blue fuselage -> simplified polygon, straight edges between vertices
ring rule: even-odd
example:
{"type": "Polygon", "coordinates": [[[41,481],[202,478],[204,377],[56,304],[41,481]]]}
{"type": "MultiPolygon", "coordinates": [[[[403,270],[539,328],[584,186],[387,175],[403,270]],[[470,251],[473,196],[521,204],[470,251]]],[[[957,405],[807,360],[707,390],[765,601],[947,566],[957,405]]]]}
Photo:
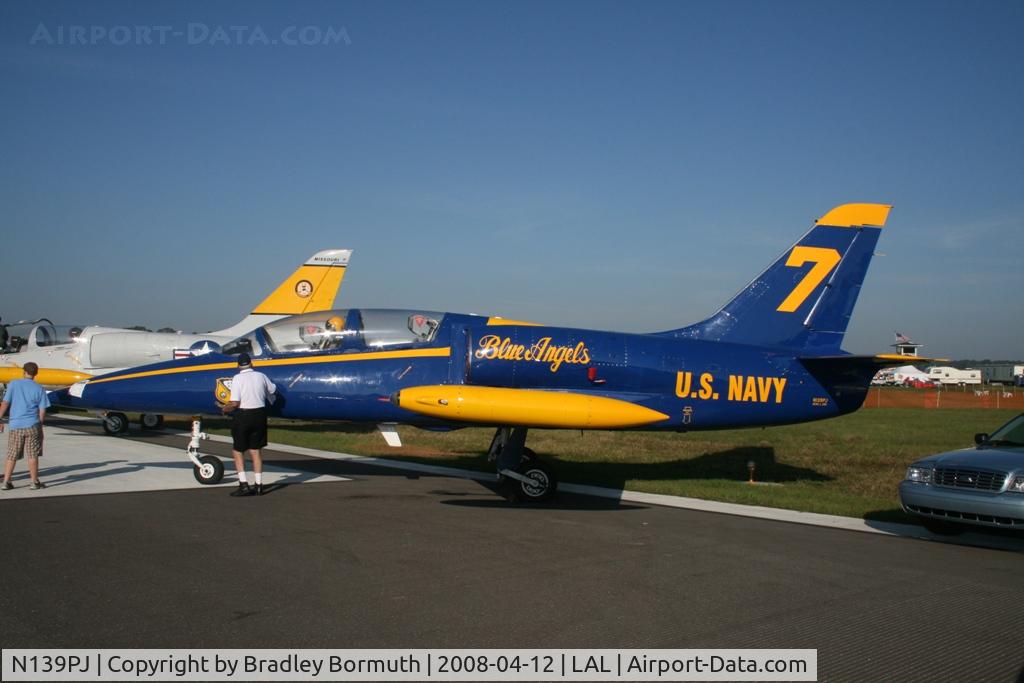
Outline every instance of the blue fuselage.
{"type": "MultiPolygon", "coordinates": [[[[262,329],[253,333],[250,347],[255,367],[276,384],[278,397],[270,414],[292,419],[406,423],[423,426],[459,426],[402,409],[390,400],[401,389],[429,385],[468,385],[590,394],[628,401],[663,413],[669,418],[642,428],[656,430],[695,430],[792,423],[835,416],[856,410],[862,403],[871,373],[823,371],[809,367],[790,350],[674,337],[513,324],[483,317],[445,313],[427,340],[375,345],[364,344],[355,336],[344,347],[299,352],[279,351],[262,329]]],[[[237,373],[236,356],[215,353],[135,368],[93,379],[57,396],[57,403],[94,409],[170,414],[218,414],[225,399],[223,382],[237,373]]]]}

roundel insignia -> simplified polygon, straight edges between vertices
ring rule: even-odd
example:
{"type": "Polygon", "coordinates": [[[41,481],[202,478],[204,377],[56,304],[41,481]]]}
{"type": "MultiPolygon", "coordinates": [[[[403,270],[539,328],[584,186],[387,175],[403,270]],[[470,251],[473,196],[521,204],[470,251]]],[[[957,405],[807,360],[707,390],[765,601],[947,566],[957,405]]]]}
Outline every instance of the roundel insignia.
{"type": "Polygon", "coordinates": [[[313,286],[311,282],[307,280],[301,280],[295,284],[295,293],[302,298],[308,298],[313,292],[313,286]]]}
{"type": "Polygon", "coordinates": [[[193,356],[198,356],[213,352],[219,352],[221,348],[220,344],[212,341],[204,340],[193,343],[189,348],[189,353],[193,356]]]}

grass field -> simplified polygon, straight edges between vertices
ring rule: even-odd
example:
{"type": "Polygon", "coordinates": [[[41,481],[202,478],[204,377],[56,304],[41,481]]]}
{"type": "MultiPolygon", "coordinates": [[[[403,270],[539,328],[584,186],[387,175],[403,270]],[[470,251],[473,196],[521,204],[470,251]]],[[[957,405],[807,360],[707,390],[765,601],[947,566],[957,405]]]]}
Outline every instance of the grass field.
{"type": "MultiPolygon", "coordinates": [[[[555,468],[560,481],[879,520],[908,521],[899,507],[896,489],[909,463],[920,456],[972,445],[974,432],[991,432],[1018,411],[987,409],[881,409],[864,410],[840,418],[792,426],[675,434],[628,432],[531,431],[528,444],[555,468]],[[749,460],[755,462],[758,485],[747,484],[749,460]]],[[[377,432],[353,433],[336,424],[283,422],[271,425],[270,441],[332,451],[378,456],[492,472],[484,455],[494,430],[468,429],[447,433],[434,433],[400,426],[403,448],[389,449],[377,432]]],[[[227,433],[225,421],[207,420],[203,428],[212,433],[227,433]]]]}

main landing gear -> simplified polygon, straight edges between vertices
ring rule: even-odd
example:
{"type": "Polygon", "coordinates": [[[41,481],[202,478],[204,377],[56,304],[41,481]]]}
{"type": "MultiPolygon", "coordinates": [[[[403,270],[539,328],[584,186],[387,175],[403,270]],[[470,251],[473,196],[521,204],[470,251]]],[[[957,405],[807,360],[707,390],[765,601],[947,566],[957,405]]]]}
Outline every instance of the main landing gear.
{"type": "Polygon", "coordinates": [[[141,414],[139,420],[140,426],[145,430],[155,430],[163,428],[164,419],[163,415],[153,414],[141,414]]]}
{"type": "Polygon", "coordinates": [[[511,500],[538,502],[550,500],[557,490],[557,480],[552,472],[525,444],[528,428],[520,427],[500,427],[496,431],[488,451],[488,460],[496,463],[499,483],[505,496],[511,500]]]}
{"type": "Polygon", "coordinates": [[[105,433],[111,436],[122,436],[128,432],[129,426],[129,419],[123,412],[107,412],[102,417],[102,426],[105,433]]]}
{"type": "MultiPolygon", "coordinates": [[[[102,424],[105,434],[112,436],[122,436],[128,433],[130,421],[126,413],[113,411],[102,414],[102,424]]],[[[163,415],[151,414],[141,414],[139,421],[140,425],[143,430],[154,430],[162,428],[164,421],[163,415]]]]}
{"type": "Polygon", "coordinates": [[[193,418],[191,436],[186,452],[187,457],[192,461],[194,478],[200,483],[206,485],[214,485],[220,483],[224,474],[224,465],[220,459],[212,455],[200,455],[199,448],[201,440],[208,438],[207,434],[202,432],[201,420],[198,416],[193,418]]]}

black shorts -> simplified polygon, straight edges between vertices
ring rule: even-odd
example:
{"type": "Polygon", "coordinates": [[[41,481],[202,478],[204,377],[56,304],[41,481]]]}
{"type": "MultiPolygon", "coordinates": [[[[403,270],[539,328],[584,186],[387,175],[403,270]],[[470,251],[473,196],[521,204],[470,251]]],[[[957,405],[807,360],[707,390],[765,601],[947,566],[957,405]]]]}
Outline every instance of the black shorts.
{"type": "Polygon", "coordinates": [[[265,409],[238,409],[233,414],[232,432],[233,450],[241,452],[248,450],[263,449],[267,444],[267,414],[265,409]]]}

